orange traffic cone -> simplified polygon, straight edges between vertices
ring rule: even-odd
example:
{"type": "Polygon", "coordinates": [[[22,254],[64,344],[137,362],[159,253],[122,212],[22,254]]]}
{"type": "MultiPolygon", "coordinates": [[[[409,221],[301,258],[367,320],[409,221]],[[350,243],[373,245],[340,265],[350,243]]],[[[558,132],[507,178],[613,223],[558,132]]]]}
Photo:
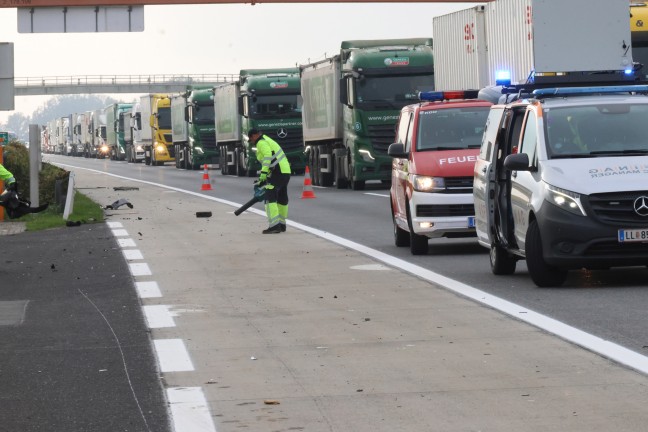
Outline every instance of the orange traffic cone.
{"type": "Polygon", "coordinates": [[[201,190],[204,191],[212,190],[208,172],[208,165],[206,164],[204,165],[203,180],[201,190]]]}
{"type": "Polygon", "coordinates": [[[304,199],[315,198],[315,195],[313,191],[312,186],[309,169],[307,165],[306,167],[304,177],[304,187],[303,192],[301,198],[304,199]]]}

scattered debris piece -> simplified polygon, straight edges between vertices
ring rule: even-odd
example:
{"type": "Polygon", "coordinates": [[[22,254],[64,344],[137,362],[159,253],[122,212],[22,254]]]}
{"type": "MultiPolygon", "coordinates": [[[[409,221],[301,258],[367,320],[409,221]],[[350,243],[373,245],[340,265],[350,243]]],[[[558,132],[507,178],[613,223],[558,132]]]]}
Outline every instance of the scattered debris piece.
{"type": "Polygon", "coordinates": [[[115,210],[124,205],[127,205],[131,210],[134,206],[126,199],[122,198],[103,208],[106,209],[110,209],[115,210]]]}
{"type": "Polygon", "coordinates": [[[200,212],[196,212],[196,217],[199,218],[207,218],[212,216],[212,212],[210,211],[198,211],[200,212]]]}
{"type": "Polygon", "coordinates": [[[249,358],[251,359],[249,360],[257,360],[257,358],[253,356],[249,358]]]}
{"type": "Polygon", "coordinates": [[[66,226],[69,227],[77,227],[81,225],[81,221],[66,221],[66,226]]]}
{"type": "Polygon", "coordinates": [[[113,190],[116,191],[126,191],[135,190],[139,190],[139,188],[137,187],[125,186],[122,186],[118,187],[113,187],[113,190]]]}
{"type": "Polygon", "coordinates": [[[264,400],[264,404],[267,405],[278,405],[281,403],[277,400],[273,400],[268,399],[264,400]]]}

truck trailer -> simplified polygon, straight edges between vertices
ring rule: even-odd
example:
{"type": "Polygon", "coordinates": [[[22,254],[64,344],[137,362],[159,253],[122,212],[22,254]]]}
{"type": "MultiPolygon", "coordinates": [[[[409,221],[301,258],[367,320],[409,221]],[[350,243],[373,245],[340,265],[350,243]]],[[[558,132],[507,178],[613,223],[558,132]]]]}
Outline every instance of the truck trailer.
{"type": "Polygon", "coordinates": [[[183,169],[197,169],[206,164],[217,164],[219,160],[219,154],[216,144],[214,107],[214,92],[212,88],[195,88],[171,97],[171,109],[172,139],[175,151],[176,168],[183,169]]]}
{"type": "MultiPolygon", "coordinates": [[[[591,77],[582,71],[601,70],[609,71],[618,70],[620,58],[628,81],[634,80],[635,74],[632,56],[648,58],[646,53],[648,31],[643,30],[643,18],[648,17],[645,5],[630,5],[630,22],[621,23],[623,27],[632,25],[632,38],[624,41],[625,45],[616,59],[606,59],[607,64],[601,65],[599,55],[601,50],[615,50],[616,37],[605,31],[591,31],[596,24],[590,16],[583,15],[584,9],[590,13],[595,7],[593,2],[584,7],[579,3],[565,2],[569,7],[569,15],[562,9],[559,17],[548,17],[546,23],[541,23],[533,16],[537,7],[544,10],[546,5],[556,5],[554,0],[497,0],[486,4],[433,18],[433,31],[435,62],[435,85],[437,89],[455,90],[480,89],[497,83],[503,75],[513,83],[522,84],[528,82],[591,82],[591,77]],[[568,48],[563,51],[566,58],[557,57],[548,47],[555,46],[553,39],[558,34],[565,35],[553,29],[558,19],[565,16],[571,17],[573,26],[574,17],[584,17],[578,24],[578,34],[560,41],[568,48]],[[596,41],[579,37],[584,33],[597,35],[596,41]]],[[[609,75],[600,77],[602,81],[609,80],[617,81],[617,77],[609,75]]],[[[611,0],[612,4],[620,0],[611,0]]]]}
{"type": "Polygon", "coordinates": [[[114,103],[105,108],[104,113],[106,114],[107,132],[107,144],[109,148],[109,155],[112,160],[125,160],[126,156],[125,130],[130,127],[130,111],[132,107],[132,103],[114,103]]]}
{"type": "Polygon", "coordinates": [[[279,143],[290,162],[293,172],[299,173],[305,170],[305,159],[303,151],[303,142],[299,70],[295,67],[281,69],[251,69],[241,70],[239,81],[214,88],[214,103],[216,115],[216,139],[220,154],[220,167],[223,175],[254,176],[261,167],[255,156],[256,147],[249,142],[247,131],[252,128],[258,129],[271,138],[279,143]]]}
{"type": "Polygon", "coordinates": [[[387,154],[387,148],[393,142],[394,130],[401,108],[416,101],[420,92],[434,89],[434,65],[432,51],[432,39],[365,40],[343,41],[339,54],[321,61],[300,66],[304,144],[304,149],[313,180],[313,184],[341,188],[364,189],[366,180],[377,180],[388,183],[391,176],[391,159],[387,154]]]}
{"type": "Polygon", "coordinates": [[[144,161],[145,153],[144,148],[141,143],[142,126],[141,111],[141,106],[140,102],[134,102],[130,112],[129,121],[129,127],[127,130],[129,139],[126,140],[127,147],[126,158],[128,163],[139,163],[144,161]]]}

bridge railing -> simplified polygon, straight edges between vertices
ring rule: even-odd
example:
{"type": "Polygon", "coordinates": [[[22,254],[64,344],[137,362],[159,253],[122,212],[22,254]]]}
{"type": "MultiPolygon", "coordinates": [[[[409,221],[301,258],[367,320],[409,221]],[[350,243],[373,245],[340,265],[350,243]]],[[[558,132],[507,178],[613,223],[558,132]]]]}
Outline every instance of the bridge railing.
{"type": "Polygon", "coordinates": [[[68,86],[108,85],[112,86],[116,85],[179,84],[194,84],[224,82],[232,82],[238,79],[238,74],[202,74],[194,75],[173,74],[165,75],[97,75],[63,76],[27,77],[18,77],[14,78],[14,87],[45,87],[68,86]]]}

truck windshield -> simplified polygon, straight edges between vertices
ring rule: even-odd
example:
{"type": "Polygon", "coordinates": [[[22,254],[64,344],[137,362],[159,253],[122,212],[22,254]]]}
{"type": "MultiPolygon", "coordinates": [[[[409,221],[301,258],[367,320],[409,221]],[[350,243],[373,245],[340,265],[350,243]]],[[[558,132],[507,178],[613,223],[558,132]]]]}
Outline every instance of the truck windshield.
{"type": "Polygon", "coordinates": [[[215,113],[213,103],[208,105],[195,105],[193,115],[193,122],[197,124],[209,124],[213,126],[215,123],[215,113]]]}
{"type": "Polygon", "coordinates": [[[360,79],[356,80],[356,103],[368,106],[373,106],[377,109],[391,108],[392,109],[399,109],[406,105],[418,100],[418,92],[434,90],[434,75],[416,75],[414,76],[365,76],[360,79]]]}
{"type": "Polygon", "coordinates": [[[420,112],[417,132],[416,147],[417,151],[480,148],[482,137],[490,107],[481,107],[447,108],[420,112]]]}
{"type": "Polygon", "coordinates": [[[250,100],[249,112],[251,118],[285,117],[286,118],[301,117],[302,100],[300,95],[294,94],[286,94],[284,95],[260,95],[250,100]]]}
{"type": "Polygon", "coordinates": [[[158,108],[158,125],[159,129],[171,129],[171,112],[170,107],[161,107],[163,108],[158,108]]]}
{"type": "Polygon", "coordinates": [[[606,104],[583,106],[573,106],[561,108],[546,108],[544,112],[548,154],[550,158],[595,157],[601,156],[648,153],[648,134],[646,134],[644,122],[648,115],[648,104],[627,104],[606,104]]]}

